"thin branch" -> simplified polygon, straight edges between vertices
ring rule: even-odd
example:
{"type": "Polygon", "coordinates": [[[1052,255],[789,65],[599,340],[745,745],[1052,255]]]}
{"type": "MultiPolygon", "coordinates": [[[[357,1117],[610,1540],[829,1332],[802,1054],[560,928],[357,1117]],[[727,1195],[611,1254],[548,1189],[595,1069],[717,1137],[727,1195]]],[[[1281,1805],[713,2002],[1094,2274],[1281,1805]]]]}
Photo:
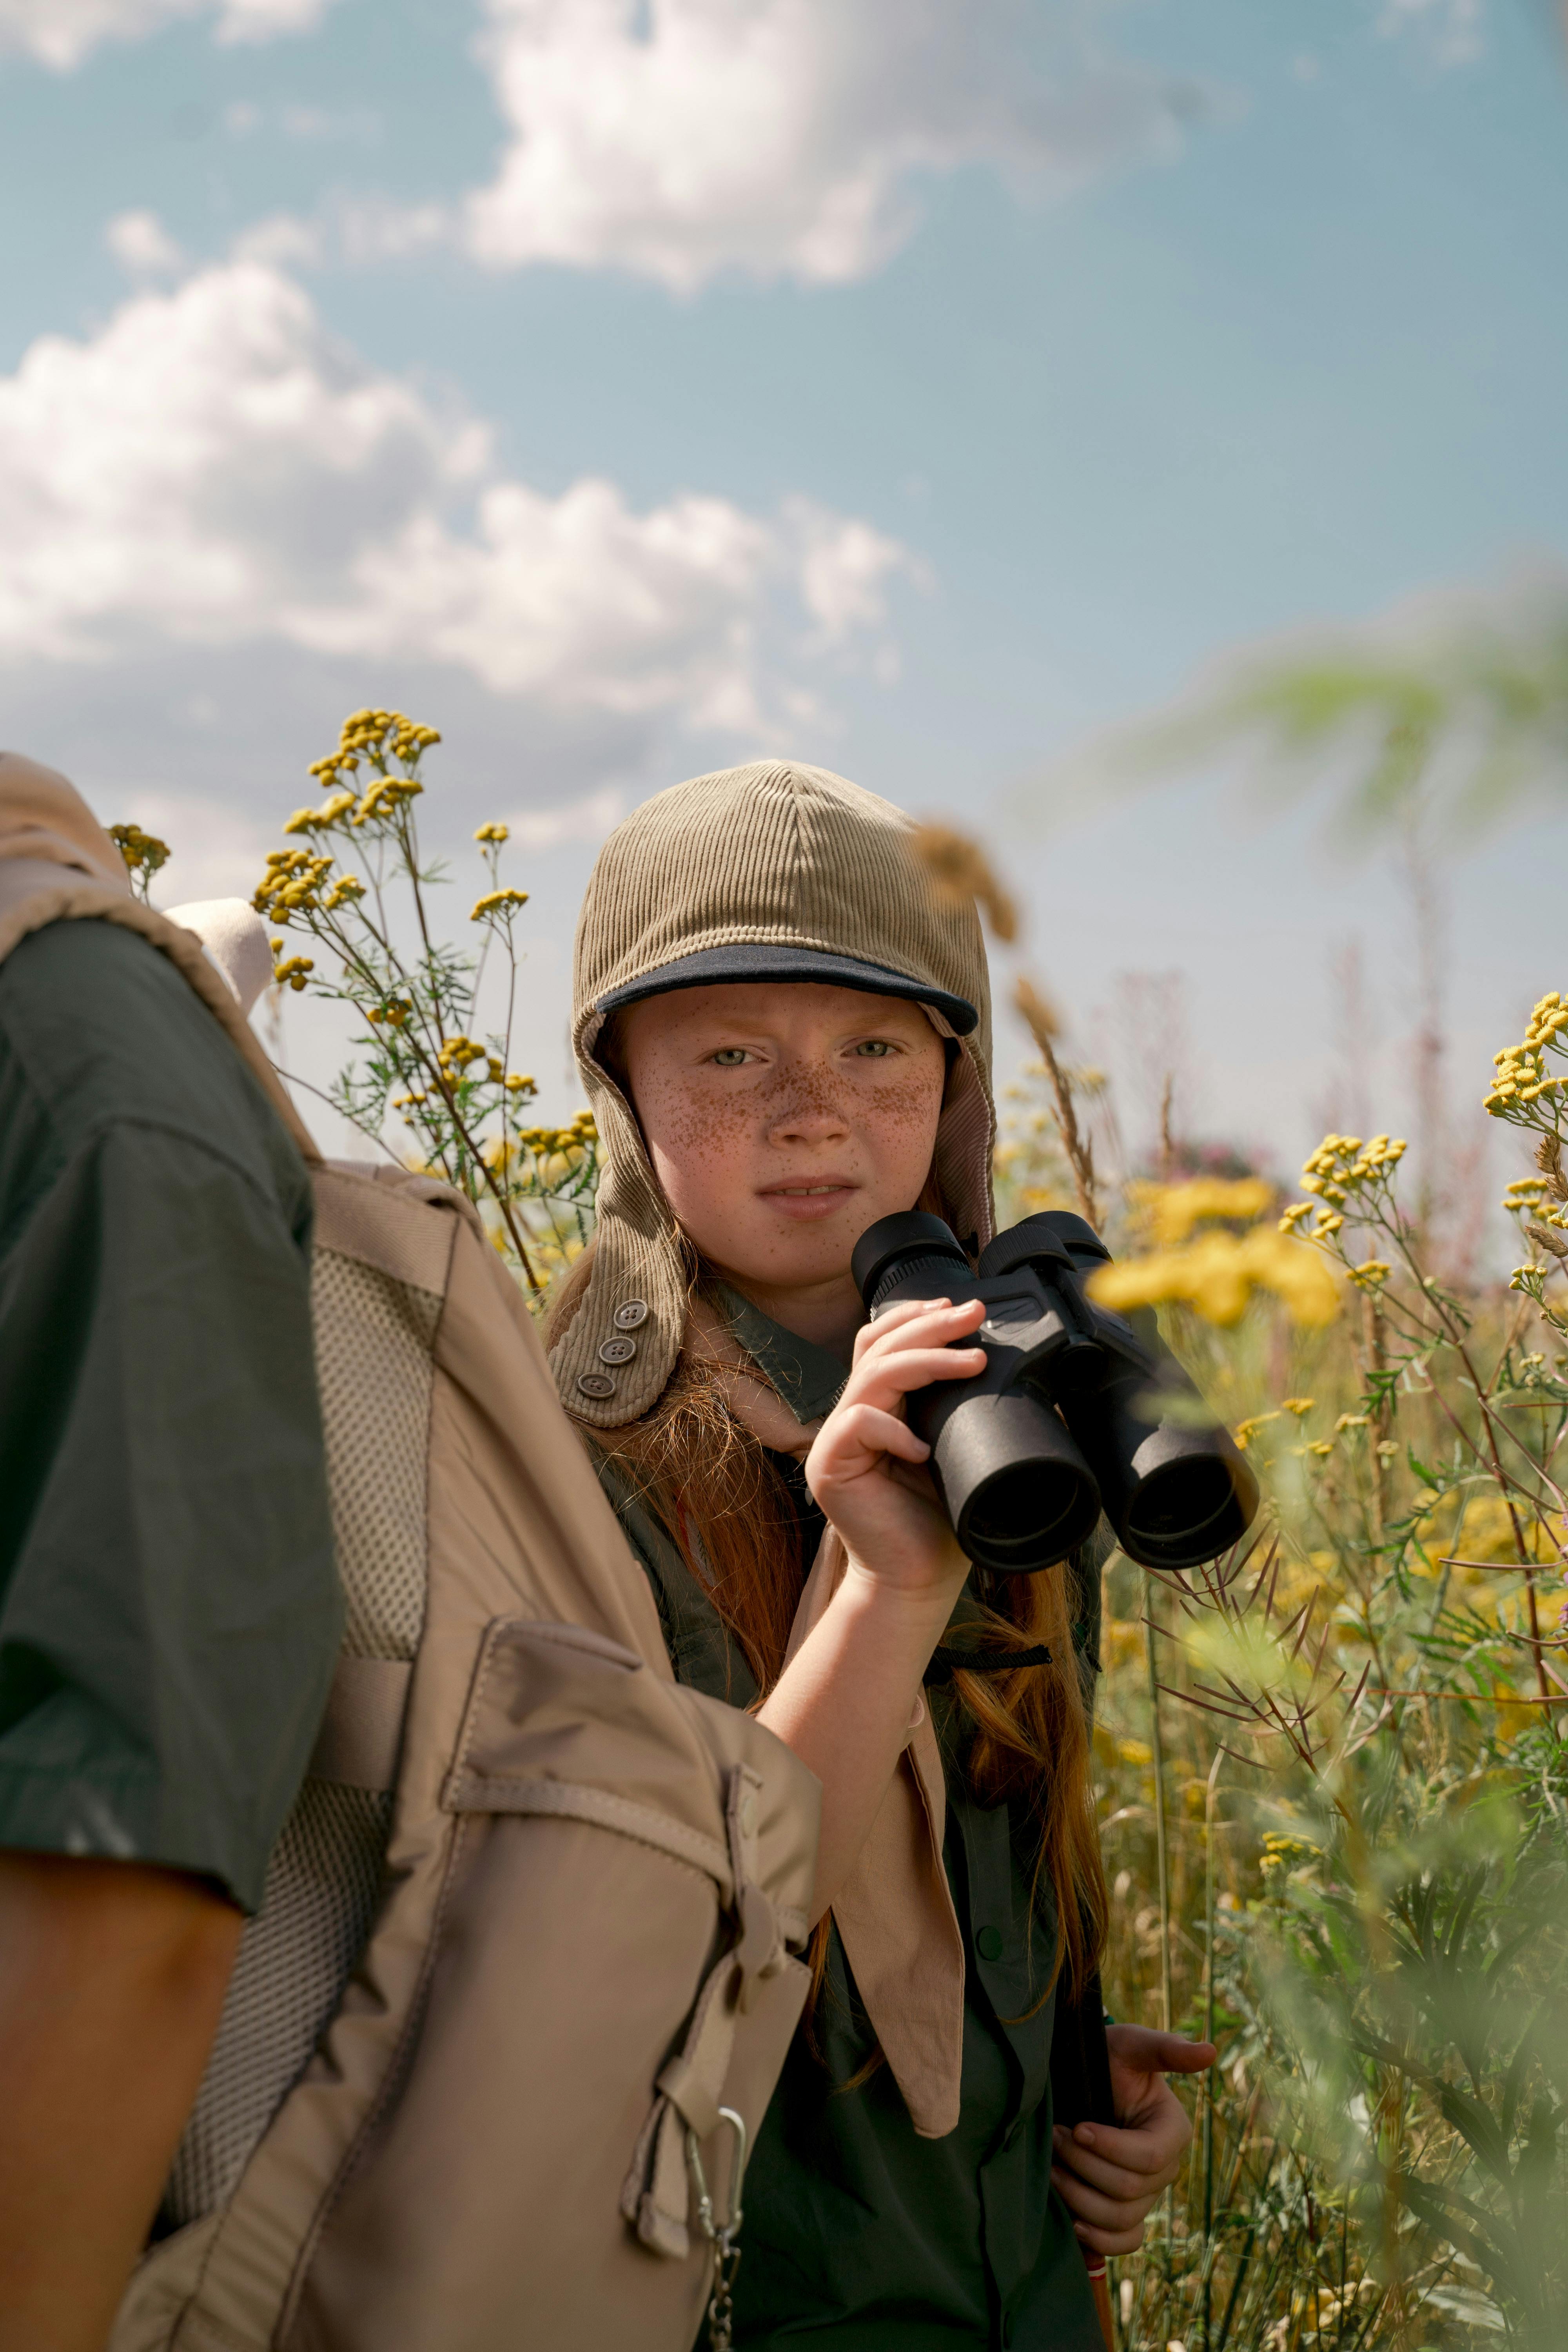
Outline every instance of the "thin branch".
{"type": "Polygon", "coordinates": [[[1079,1128],[1070,1084],[1058,1064],[1050,1037],[1055,1024],[1047,1005],[1026,976],[1020,976],[1015,988],[1015,1004],[1028,1027],[1040,1054],[1052,1088],[1062,1144],[1073,1173],[1079,1213],[1099,1232],[1100,1218],[1091,1144],[1079,1128]]]}

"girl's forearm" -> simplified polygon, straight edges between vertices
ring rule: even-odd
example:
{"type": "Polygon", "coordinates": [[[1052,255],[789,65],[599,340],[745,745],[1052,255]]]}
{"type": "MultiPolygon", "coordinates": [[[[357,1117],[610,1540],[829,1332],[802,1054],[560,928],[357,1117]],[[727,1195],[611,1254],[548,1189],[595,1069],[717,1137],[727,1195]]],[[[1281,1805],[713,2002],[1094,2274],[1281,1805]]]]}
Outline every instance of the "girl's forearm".
{"type": "Polygon", "coordinates": [[[909,1738],[924,1669],[948,1620],[953,1596],[945,1587],[911,1594],[877,1583],[852,1561],[831,1603],[759,1711],[761,1720],[816,1773],[823,1787],[822,1822],[812,1915],[814,1923],[826,1912],[855,1864],[909,1738]]]}

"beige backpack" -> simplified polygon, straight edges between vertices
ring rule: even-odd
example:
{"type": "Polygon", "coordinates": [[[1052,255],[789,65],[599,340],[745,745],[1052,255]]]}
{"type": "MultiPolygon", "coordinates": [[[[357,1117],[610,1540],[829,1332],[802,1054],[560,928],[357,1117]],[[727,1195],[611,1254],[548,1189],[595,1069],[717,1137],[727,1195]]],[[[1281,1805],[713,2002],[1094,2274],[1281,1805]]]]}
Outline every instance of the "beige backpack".
{"type": "MultiPolygon", "coordinates": [[[[466,1200],[419,1177],[318,1166],[314,1312],[335,1532],[347,1611],[342,1655],[309,1775],[273,1854],[263,1909],[247,1924],[216,2043],[166,2191],[163,2227],[126,2292],[110,2352],[689,2352],[709,2303],[710,2340],[724,2345],[742,2168],[799,2017],[819,1790],[802,1764],[755,1720],[673,1682],[651,1597],[560,1406],[525,1307],[466,1200]]],[[[298,1136],[299,1124],[233,999],[192,934],[129,899],[52,807],[17,840],[16,760],[0,760],[0,960],[28,932],[61,917],[106,917],[141,931],[172,958],[220,1020],[298,1136]]]]}

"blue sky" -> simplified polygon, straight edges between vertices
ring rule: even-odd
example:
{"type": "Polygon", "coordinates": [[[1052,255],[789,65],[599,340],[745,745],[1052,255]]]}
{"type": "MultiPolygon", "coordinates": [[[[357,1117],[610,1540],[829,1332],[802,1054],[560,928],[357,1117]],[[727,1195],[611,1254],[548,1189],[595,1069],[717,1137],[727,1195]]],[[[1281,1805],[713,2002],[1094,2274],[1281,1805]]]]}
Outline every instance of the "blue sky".
{"type": "MultiPolygon", "coordinates": [[[[445,829],[529,812],[536,1066],[563,1108],[575,1098],[560,1060],[572,906],[609,812],[683,774],[774,748],[821,761],[910,806],[983,824],[1035,909],[1029,953],[1088,1048],[1116,1058],[1119,973],[1185,973],[1190,1121],[1297,1155],[1332,1094],[1329,956],[1358,932],[1371,972],[1377,1124],[1404,1121],[1409,917],[1387,861],[1344,862],[1310,811],[1272,821],[1234,780],[1197,778],[1133,799],[1039,781],[1096,730],[1165,702],[1235,647],[1564,559],[1568,88],[1546,0],[1095,5],[1095,0],[0,0],[0,736],[69,769],[105,814],[158,818],[184,845],[168,896],[241,886],[346,708],[394,700],[447,731],[445,829]]],[[[1534,994],[1564,980],[1545,926],[1518,919],[1519,834],[1456,856],[1450,1006],[1464,1094],[1534,994]]],[[[1530,856],[1561,856],[1563,822],[1533,818],[1530,856]]]]}

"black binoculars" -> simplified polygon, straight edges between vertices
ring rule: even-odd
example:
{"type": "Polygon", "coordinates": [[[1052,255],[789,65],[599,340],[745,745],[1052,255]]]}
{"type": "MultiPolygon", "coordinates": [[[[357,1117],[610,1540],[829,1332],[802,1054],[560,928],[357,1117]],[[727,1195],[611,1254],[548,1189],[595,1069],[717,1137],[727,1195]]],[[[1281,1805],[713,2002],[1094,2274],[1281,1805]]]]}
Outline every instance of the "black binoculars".
{"type": "Polygon", "coordinates": [[[994,1573],[1031,1573],[1052,1566],[1089,1538],[1104,1511],[1124,1552],[1150,1570],[1184,1570],[1215,1558],[1244,1536],[1257,1511],[1259,1487],[1247,1464],[1159,1335],[1152,1308],[1123,1317],[1090,1300],[1084,1281],[1111,1255],[1084,1219],[1065,1211],[1035,1214],[994,1238],[980,1255],[976,1272],[946,1223],[923,1212],[885,1216],[864,1234],[853,1253],[853,1275],[871,1318],[896,1302],[942,1297],[985,1302],[985,1321],[962,1346],[984,1348],[985,1370],[969,1380],[934,1382],[907,1398],[909,1424],[932,1449],[931,1465],[954,1531],[970,1561],[994,1573]]]}

